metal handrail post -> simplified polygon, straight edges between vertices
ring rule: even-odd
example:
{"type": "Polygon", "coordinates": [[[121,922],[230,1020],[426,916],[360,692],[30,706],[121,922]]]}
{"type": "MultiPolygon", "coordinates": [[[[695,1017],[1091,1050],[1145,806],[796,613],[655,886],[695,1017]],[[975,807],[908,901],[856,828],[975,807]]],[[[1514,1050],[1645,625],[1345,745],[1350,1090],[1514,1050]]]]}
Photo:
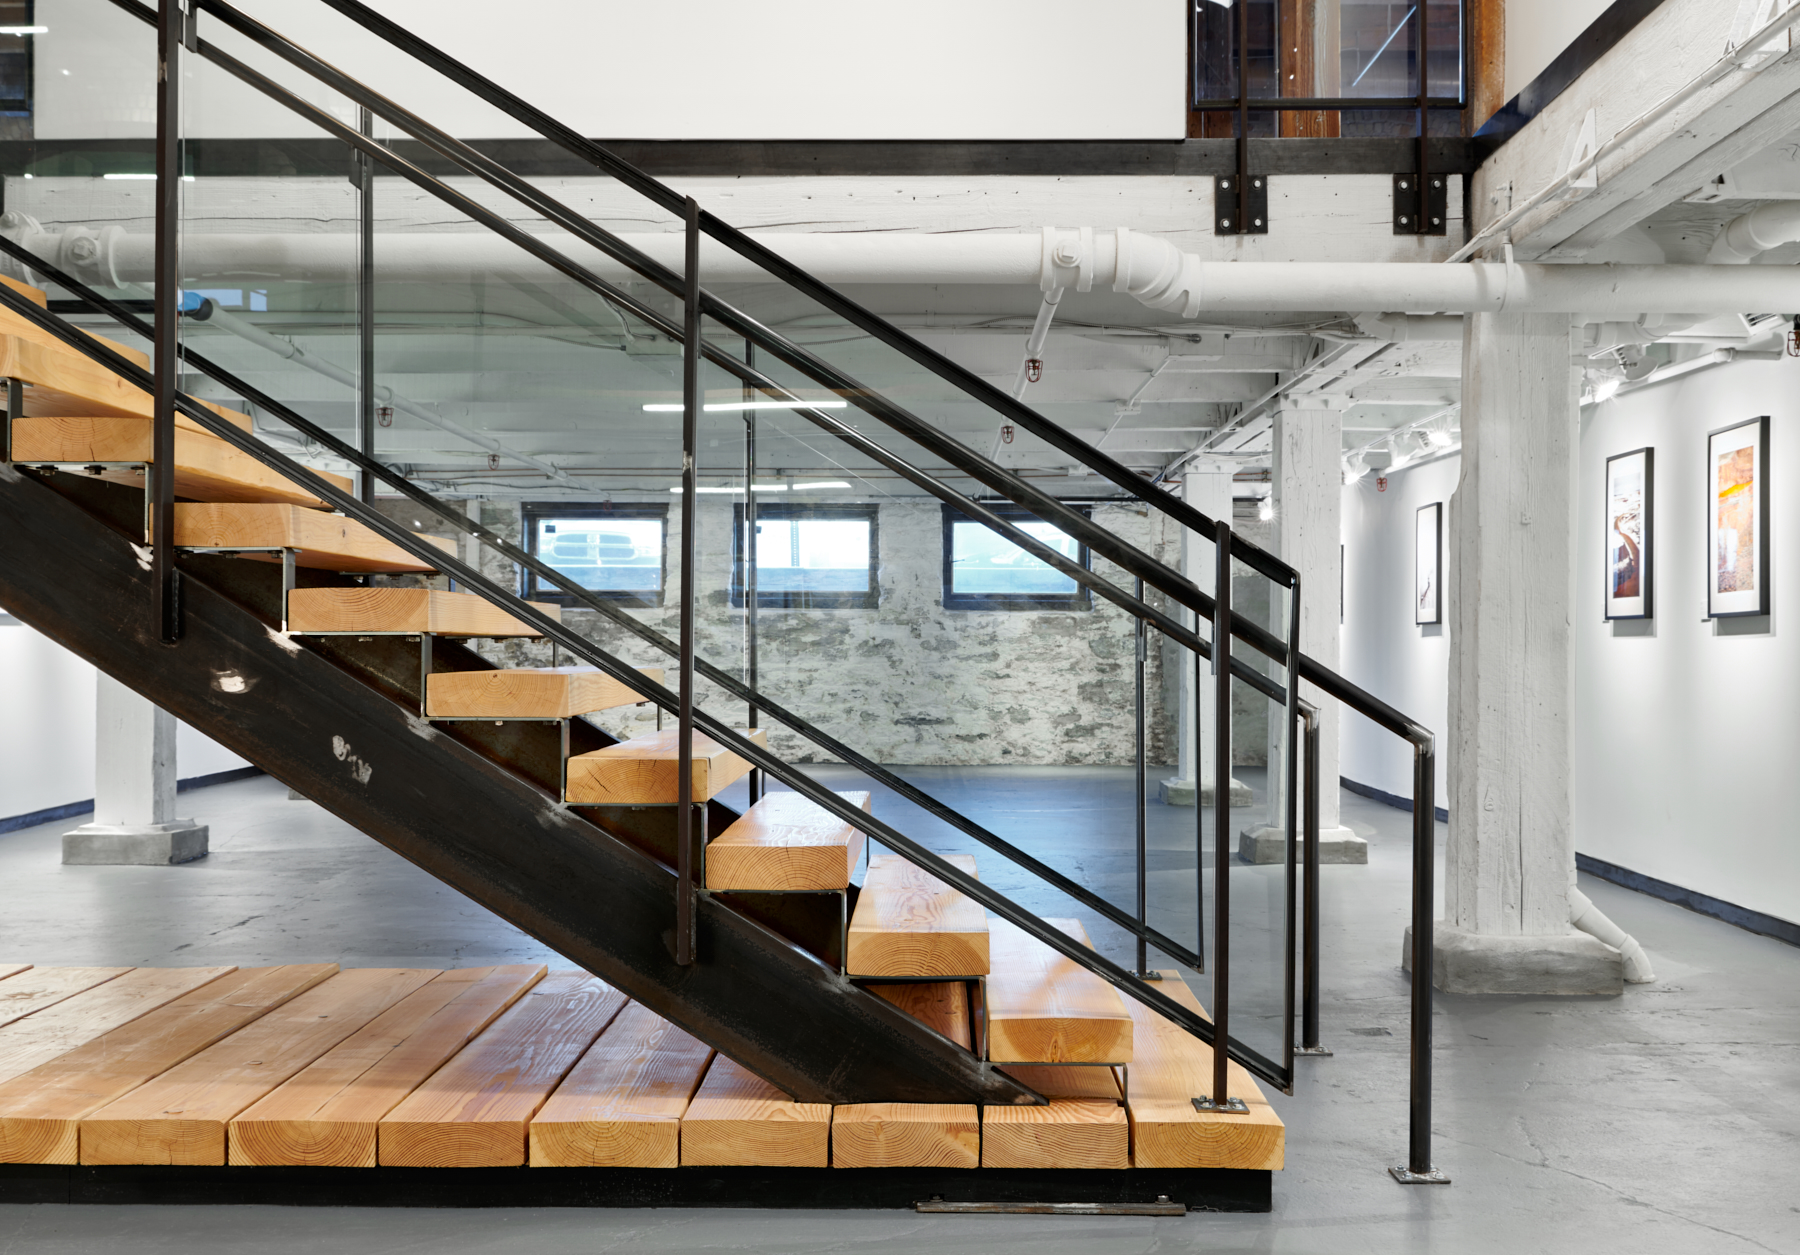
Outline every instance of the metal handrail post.
{"type": "Polygon", "coordinates": [[[1332,1053],[1319,1044],[1320,1001],[1320,918],[1319,885],[1320,783],[1319,761],[1320,731],[1318,709],[1302,702],[1301,711],[1304,728],[1303,848],[1302,985],[1301,1043],[1295,1054],[1310,1056],[1328,1056],[1332,1053]]]}
{"type": "MultiPolygon", "coordinates": [[[[1141,979],[1160,979],[1159,975],[1148,970],[1147,943],[1144,934],[1147,918],[1147,796],[1146,691],[1147,625],[1143,619],[1135,618],[1134,648],[1135,666],[1135,703],[1134,710],[1136,798],[1135,803],[1136,915],[1139,932],[1136,941],[1136,962],[1134,973],[1141,979]]],[[[1140,601],[1143,595],[1143,580],[1136,580],[1136,595],[1140,601]]]]}
{"type": "Polygon", "coordinates": [[[1302,583],[1297,575],[1290,594],[1285,713],[1286,765],[1284,788],[1284,856],[1283,1019],[1283,1045],[1286,1069],[1291,1082],[1293,1076],[1295,1023],[1295,920],[1299,818],[1300,725],[1303,705],[1298,678],[1302,613],[1302,583]]]}
{"type": "Polygon", "coordinates": [[[679,587],[677,753],[677,893],[675,961],[684,967],[695,962],[695,806],[693,802],[693,772],[696,566],[697,554],[697,456],[700,401],[701,331],[698,204],[691,196],[686,202],[685,285],[684,319],[681,528],[681,565],[679,587]]]}
{"type": "Polygon", "coordinates": [[[180,52],[189,18],[187,0],[159,0],[157,19],[157,58],[154,221],[153,437],[151,463],[146,475],[152,559],[153,611],[159,641],[174,645],[180,634],[178,577],[174,553],[175,395],[179,387],[180,233],[180,52]]]}
{"type": "MultiPolygon", "coordinates": [[[[1223,518],[1216,523],[1215,540],[1216,567],[1212,642],[1215,712],[1214,849],[1214,935],[1212,988],[1214,1039],[1212,1046],[1213,1073],[1210,1096],[1192,1100],[1196,1109],[1204,1111],[1245,1113],[1248,1109],[1244,1100],[1229,1095],[1229,975],[1230,869],[1231,849],[1229,839],[1232,742],[1230,655],[1232,650],[1231,529],[1223,518]]],[[[1196,781],[1196,809],[1200,811],[1202,798],[1196,781]]]]}
{"type": "MultiPolygon", "coordinates": [[[[755,409],[747,404],[745,411],[745,503],[743,519],[743,547],[744,575],[742,581],[746,630],[745,651],[746,684],[753,692],[758,686],[758,604],[759,592],[757,503],[755,485],[757,462],[757,422],[755,409]]],[[[753,805],[763,797],[765,784],[762,771],[754,768],[749,774],[747,785],[748,800],[753,805]]],[[[752,702],[747,708],[747,727],[754,730],[759,727],[759,707],[752,702]]],[[[755,345],[746,339],[744,364],[755,367],[755,345]]],[[[748,403],[755,399],[755,390],[745,381],[743,388],[743,400],[748,403]]]]}
{"type": "Polygon", "coordinates": [[[1410,1050],[1409,1147],[1407,1165],[1390,1168],[1390,1173],[1402,1184],[1448,1184],[1451,1178],[1432,1166],[1430,1157],[1434,979],[1435,873],[1435,743],[1427,733],[1415,740],[1413,840],[1412,982],[1410,1050]]]}

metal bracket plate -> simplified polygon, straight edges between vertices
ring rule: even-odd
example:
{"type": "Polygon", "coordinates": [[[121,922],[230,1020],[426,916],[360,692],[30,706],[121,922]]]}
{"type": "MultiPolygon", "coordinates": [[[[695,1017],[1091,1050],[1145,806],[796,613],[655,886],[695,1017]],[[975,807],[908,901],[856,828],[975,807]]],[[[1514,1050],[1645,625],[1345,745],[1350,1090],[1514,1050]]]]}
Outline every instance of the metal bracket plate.
{"type": "Polygon", "coordinates": [[[1247,224],[1239,225],[1238,175],[1215,176],[1214,230],[1217,235],[1264,234],[1268,233],[1268,176],[1248,175],[1247,224]]]}
{"type": "Polygon", "coordinates": [[[1411,1172],[1404,1164],[1389,1167],[1390,1175],[1400,1184],[1450,1184],[1451,1180],[1446,1173],[1434,1167],[1422,1174],[1411,1172]]]}
{"type": "Polygon", "coordinates": [[[1199,1112],[1223,1114],[1248,1114],[1249,1109],[1243,1099],[1230,1096],[1221,1103],[1216,1103],[1209,1097],[1196,1097],[1192,1099],[1193,1108],[1199,1112]]]}
{"type": "Polygon", "coordinates": [[[1426,220],[1422,231],[1419,227],[1418,175],[1409,172],[1393,174],[1393,233],[1397,235],[1420,234],[1438,236],[1447,235],[1448,177],[1442,174],[1430,174],[1427,180],[1426,220]]]}

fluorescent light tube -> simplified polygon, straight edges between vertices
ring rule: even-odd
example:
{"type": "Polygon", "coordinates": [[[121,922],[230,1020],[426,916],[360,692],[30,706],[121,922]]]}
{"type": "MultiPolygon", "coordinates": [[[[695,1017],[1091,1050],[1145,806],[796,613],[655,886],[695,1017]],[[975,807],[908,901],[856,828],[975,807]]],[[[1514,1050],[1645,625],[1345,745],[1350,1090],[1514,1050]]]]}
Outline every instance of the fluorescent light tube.
{"type": "MultiPolygon", "coordinates": [[[[847,402],[840,400],[790,402],[767,401],[708,403],[703,405],[703,412],[740,412],[746,410],[776,409],[781,410],[812,409],[846,409],[847,402]]],[[[683,412],[683,403],[648,403],[642,406],[643,412],[683,412]]]]}
{"type": "Polygon", "coordinates": [[[793,491],[801,491],[825,489],[850,489],[851,483],[844,481],[818,481],[814,482],[798,483],[793,485],[793,491]]]}
{"type": "Polygon", "coordinates": [[[45,26],[0,26],[0,35],[22,36],[48,33],[49,28],[45,26]]]}
{"type": "MultiPolygon", "coordinates": [[[[696,490],[697,494],[742,494],[743,488],[735,486],[699,486],[696,490]]],[[[758,493],[777,492],[789,491],[786,485],[771,484],[767,485],[759,484],[754,487],[758,493]]],[[[683,490],[681,485],[675,485],[668,490],[673,494],[681,494],[683,490]]]]}

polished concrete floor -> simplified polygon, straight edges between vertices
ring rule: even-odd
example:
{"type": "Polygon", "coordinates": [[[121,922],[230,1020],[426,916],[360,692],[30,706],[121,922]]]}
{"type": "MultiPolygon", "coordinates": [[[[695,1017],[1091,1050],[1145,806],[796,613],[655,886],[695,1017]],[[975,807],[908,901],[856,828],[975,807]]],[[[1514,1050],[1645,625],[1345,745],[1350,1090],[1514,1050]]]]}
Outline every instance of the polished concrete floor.
{"type": "MultiPolygon", "coordinates": [[[[1659,980],[1614,999],[1438,998],[1435,1161],[1455,1178],[1450,1187],[1398,1187],[1383,1171],[1405,1151],[1408,987],[1397,962],[1407,907],[1409,816],[1346,794],[1345,821],[1372,842],[1369,866],[1324,868],[1324,1021],[1332,1058],[1303,1061],[1295,1096],[1273,1098],[1289,1128],[1288,1169],[1276,1175],[1273,1215],[1170,1218],[922,1217],[904,1212],[410,1210],[0,1206],[0,1252],[429,1251],[556,1255],[580,1252],[1253,1252],[1666,1253],[1800,1252],[1800,950],[1584,877],[1583,889],[1652,954],[1659,980]]],[[[172,965],[334,960],[349,965],[453,965],[557,959],[542,947],[266,778],[184,794],[185,809],[212,826],[212,855],[179,868],[61,868],[56,825],[0,837],[0,958],[45,963],[172,965]]],[[[1122,904],[1135,892],[1128,778],[1113,771],[920,769],[919,781],[1122,904]]],[[[1193,813],[1151,809],[1151,908],[1175,911],[1194,886],[1193,813]]],[[[987,877],[1043,912],[1082,914],[995,871],[987,877]]],[[[941,849],[965,849],[966,838],[918,826],[941,849]]],[[[905,807],[878,797],[876,812],[901,820],[905,807]]],[[[1095,927],[1097,943],[1116,951],[1120,935],[1095,927]]]]}

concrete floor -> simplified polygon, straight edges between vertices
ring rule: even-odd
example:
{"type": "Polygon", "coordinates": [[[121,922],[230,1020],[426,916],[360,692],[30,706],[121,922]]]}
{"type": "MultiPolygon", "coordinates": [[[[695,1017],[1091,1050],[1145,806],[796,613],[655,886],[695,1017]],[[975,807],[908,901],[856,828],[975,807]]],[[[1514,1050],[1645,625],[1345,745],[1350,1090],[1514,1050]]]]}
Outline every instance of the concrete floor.
{"type": "MultiPolygon", "coordinates": [[[[1346,794],[1345,821],[1372,842],[1369,866],[1324,868],[1324,1024],[1334,1058],[1302,1061],[1296,1095],[1273,1097],[1289,1128],[1288,1169],[1276,1174],[1274,1214],[1161,1219],[920,1216],[902,1212],[519,1211],[0,1206],[0,1251],[269,1252],[405,1251],[526,1253],[943,1251],[1120,1252],[1178,1251],[1547,1253],[1800,1251],[1800,950],[1588,878],[1582,889],[1650,951],[1659,980],[1616,999],[1438,999],[1435,1160],[1456,1179],[1451,1187],[1398,1187],[1382,1170],[1405,1151],[1407,984],[1397,966],[1407,902],[1407,815],[1346,794]]],[[[212,856],[179,868],[61,868],[57,825],[0,837],[0,958],[51,964],[172,965],[336,960],[348,966],[560,962],[542,947],[266,778],[184,794],[185,808],[212,826],[212,856]]],[[[919,778],[1113,897],[1129,902],[1129,808],[1096,806],[1129,780],[1118,772],[921,769],[919,778]]],[[[1151,865],[1166,887],[1193,886],[1192,812],[1152,811],[1151,865]]],[[[1038,910],[1058,909],[1050,897],[1005,884],[1038,910]]],[[[876,812],[898,820],[902,806],[878,798],[876,812]]],[[[1094,930],[1106,950],[1119,938],[1094,930]]]]}

